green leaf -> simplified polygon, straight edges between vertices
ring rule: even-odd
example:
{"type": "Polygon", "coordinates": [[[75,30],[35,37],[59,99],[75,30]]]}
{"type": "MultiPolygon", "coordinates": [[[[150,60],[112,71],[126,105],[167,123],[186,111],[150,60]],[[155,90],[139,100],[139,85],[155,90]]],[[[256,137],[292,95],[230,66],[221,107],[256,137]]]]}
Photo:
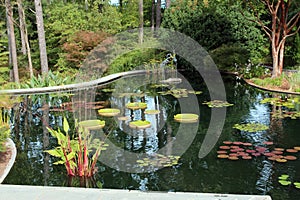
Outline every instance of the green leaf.
{"type": "Polygon", "coordinates": [[[62,151],[60,150],[62,149],[55,148],[57,149],[48,150],[44,151],[55,157],[62,157],[63,155],[62,151]]]}
{"type": "Polygon", "coordinates": [[[279,180],[279,183],[282,185],[286,186],[291,184],[291,181],[281,180],[279,180]]]}
{"type": "Polygon", "coordinates": [[[67,117],[64,117],[63,124],[64,132],[67,133],[68,133],[69,129],[69,124],[66,118],[67,117]]]}
{"type": "Polygon", "coordinates": [[[64,164],[66,163],[62,160],[52,163],[55,165],[64,164]]]}
{"type": "Polygon", "coordinates": [[[280,176],[279,179],[284,180],[285,180],[290,177],[289,176],[289,175],[284,174],[280,176]]]}
{"type": "Polygon", "coordinates": [[[294,186],[299,189],[300,189],[300,182],[294,182],[294,186]]]}

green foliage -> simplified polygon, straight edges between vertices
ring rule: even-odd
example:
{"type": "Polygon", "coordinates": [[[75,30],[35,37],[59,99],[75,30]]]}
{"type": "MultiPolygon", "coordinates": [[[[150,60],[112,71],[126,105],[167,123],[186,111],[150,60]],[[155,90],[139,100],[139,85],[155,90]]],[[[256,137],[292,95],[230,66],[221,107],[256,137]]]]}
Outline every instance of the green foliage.
{"type": "Polygon", "coordinates": [[[9,71],[8,58],[9,54],[8,49],[8,42],[7,35],[5,32],[5,23],[1,21],[0,24],[0,84],[2,84],[8,81],[9,79],[9,71]]]}
{"type": "MultiPolygon", "coordinates": [[[[194,39],[208,51],[214,51],[218,55],[227,48],[233,54],[228,61],[224,62],[222,58],[218,59],[217,64],[219,64],[222,68],[235,66],[236,60],[244,56],[246,58],[239,61],[241,62],[246,62],[249,58],[256,63],[262,62],[265,55],[270,52],[266,43],[267,41],[260,29],[256,24],[247,18],[251,18],[251,14],[247,10],[243,9],[239,2],[220,1],[215,1],[205,4],[201,1],[182,0],[172,4],[171,8],[165,11],[164,18],[162,25],[167,28],[171,28],[186,34],[190,36],[194,39]],[[243,14],[238,11],[243,10],[243,14]]],[[[229,52],[225,54],[229,56],[229,52]]],[[[224,54],[224,58],[228,58],[224,54]]]]}
{"type": "Polygon", "coordinates": [[[63,85],[69,84],[73,81],[68,77],[65,77],[65,78],[59,75],[59,73],[54,73],[50,70],[47,75],[43,76],[39,75],[37,77],[33,77],[28,81],[20,86],[24,87],[22,88],[32,88],[45,87],[63,85]]]}
{"type": "Polygon", "coordinates": [[[243,76],[243,78],[248,79],[257,78],[255,77],[261,78],[265,77],[271,74],[269,69],[264,67],[260,65],[254,64],[249,60],[247,61],[249,62],[242,65],[236,65],[236,71],[243,76]]]}
{"type": "Polygon", "coordinates": [[[263,124],[257,123],[249,123],[245,124],[236,124],[232,127],[234,128],[242,131],[250,132],[254,132],[263,131],[269,129],[269,127],[263,124]]]}
{"type": "Polygon", "coordinates": [[[204,104],[209,105],[207,106],[213,108],[217,108],[224,107],[233,106],[234,104],[229,103],[226,101],[216,100],[212,100],[212,101],[201,103],[204,104]]]}

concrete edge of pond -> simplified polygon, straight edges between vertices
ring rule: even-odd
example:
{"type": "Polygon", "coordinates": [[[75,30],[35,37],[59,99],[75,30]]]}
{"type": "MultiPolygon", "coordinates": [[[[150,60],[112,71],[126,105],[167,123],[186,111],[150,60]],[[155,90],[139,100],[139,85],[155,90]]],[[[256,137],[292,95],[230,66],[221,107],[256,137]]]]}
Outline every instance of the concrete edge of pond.
{"type": "Polygon", "coordinates": [[[141,74],[151,73],[151,71],[149,70],[136,70],[134,71],[130,71],[117,73],[113,74],[94,80],[87,82],[78,83],[65,85],[47,87],[37,88],[30,88],[16,89],[0,90],[0,94],[14,95],[27,94],[38,94],[55,92],[59,92],[77,90],[93,87],[101,84],[105,84],[121,78],[134,75],[141,74]]]}
{"type": "Polygon", "coordinates": [[[77,200],[81,199],[98,200],[112,200],[116,199],[121,200],[139,200],[141,199],[146,200],[150,199],[177,200],[193,200],[197,199],[210,200],[271,200],[271,197],[266,195],[253,195],[231,194],[203,193],[181,192],[143,192],[135,190],[105,189],[78,188],[70,187],[29,186],[19,185],[0,185],[0,192],[1,194],[0,199],[19,200],[19,199],[26,200],[50,200],[54,199],[59,200],[70,200],[68,199],[77,200]]]}
{"type": "Polygon", "coordinates": [[[7,147],[11,149],[11,157],[8,162],[4,171],[3,174],[0,174],[0,184],[4,181],[5,177],[9,174],[10,170],[12,167],[15,161],[17,152],[16,147],[13,141],[9,138],[8,137],[7,144],[6,142],[7,147]]]}

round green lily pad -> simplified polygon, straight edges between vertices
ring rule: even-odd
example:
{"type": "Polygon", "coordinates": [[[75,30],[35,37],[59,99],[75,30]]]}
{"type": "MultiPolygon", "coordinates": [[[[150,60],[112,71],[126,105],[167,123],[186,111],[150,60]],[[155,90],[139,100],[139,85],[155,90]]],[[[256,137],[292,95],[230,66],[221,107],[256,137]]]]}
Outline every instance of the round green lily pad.
{"type": "Polygon", "coordinates": [[[153,115],[158,114],[161,112],[158,110],[145,110],[145,114],[152,114],[153,115]]]}
{"type": "Polygon", "coordinates": [[[103,128],[105,125],[105,121],[99,120],[87,120],[79,122],[79,126],[82,126],[80,127],[85,128],[89,130],[95,130],[103,128]]]}
{"type": "Polygon", "coordinates": [[[183,113],[185,114],[178,114],[174,116],[174,120],[182,123],[194,123],[198,121],[199,117],[197,114],[187,113],[183,113]]]}
{"type": "Polygon", "coordinates": [[[217,108],[224,107],[233,106],[234,104],[229,103],[226,101],[216,100],[212,100],[212,101],[201,103],[204,104],[208,105],[208,107],[212,107],[217,108]]]}
{"type": "Polygon", "coordinates": [[[148,121],[136,120],[138,121],[133,121],[129,123],[129,127],[135,129],[145,129],[151,127],[151,123],[148,121]]]}
{"type": "Polygon", "coordinates": [[[236,124],[232,127],[234,128],[242,131],[252,132],[263,131],[268,129],[269,127],[263,124],[257,123],[248,123],[246,124],[236,124]]]}
{"type": "Polygon", "coordinates": [[[120,110],[119,109],[111,108],[106,108],[98,110],[99,115],[109,117],[115,116],[119,114],[120,114],[120,110]]]}
{"type": "Polygon", "coordinates": [[[147,108],[147,104],[143,102],[134,102],[126,104],[126,107],[133,110],[142,109],[146,109],[147,108]]]}

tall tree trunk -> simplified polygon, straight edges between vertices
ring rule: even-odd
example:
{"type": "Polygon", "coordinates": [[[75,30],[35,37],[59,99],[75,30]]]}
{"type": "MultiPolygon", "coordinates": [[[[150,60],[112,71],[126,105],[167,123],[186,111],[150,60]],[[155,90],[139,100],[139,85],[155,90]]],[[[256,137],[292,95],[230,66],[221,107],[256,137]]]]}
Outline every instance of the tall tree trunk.
{"type": "Polygon", "coordinates": [[[161,0],[157,0],[156,11],[156,28],[157,30],[160,26],[161,20],[161,0]]]}
{"type": "Polygon", "coordinates": [[[9,36],[8,34],[10,57],[11,55],[11,60],[13,67],[13,77],[15,82],[18,83],[19,83],[19,76],[17,58],[17,54],[15,36],[14,32],[13,17],[13,13],[11,5],[10,0],[5,0],[6,13],[7,19],[7,24],[8,30],[9,36]]]}
{"type": "Polygon", "coordinates": [[[39,44],[40,54],[40,58],[42,75],[46,75],[48,72],[48,63],[46,47],[45,35],[43,18],[43,14],[41,0],[36,0],[34,1],[35,5],[36,15],[37,27],[39,44]]]}
{"type": "Polygon", "coordinates": [[[155,0],[152,0],[152,4],[151,17],[151,31],[154,32],[155,24],[155,0]]]}
{"type": "Polygon", "coordinates": [[[139,44],[142,44],[143,42],[143,28],[144,24],[143,11],[143,0],[139,0],[139,44]]]}
{"type": "Polygon", "coordinates": [[[18,7],[19,17],[20,25],[20,29],[22,45],[22,51],[23,55],[27,55],[28,63],[28,65],[30,76],[31,79],[33,76],[33,68],[32,64],[30,48],[29,43],[27,29],[25,18],[25,15],[23,5],[23,0],[19,0],[17,1],[18,7]]]}
{"type": "Polygon", "coordinates": [[[166,0],[166,8],[170,8],[171,4],[171,0],[166,0]]]}

